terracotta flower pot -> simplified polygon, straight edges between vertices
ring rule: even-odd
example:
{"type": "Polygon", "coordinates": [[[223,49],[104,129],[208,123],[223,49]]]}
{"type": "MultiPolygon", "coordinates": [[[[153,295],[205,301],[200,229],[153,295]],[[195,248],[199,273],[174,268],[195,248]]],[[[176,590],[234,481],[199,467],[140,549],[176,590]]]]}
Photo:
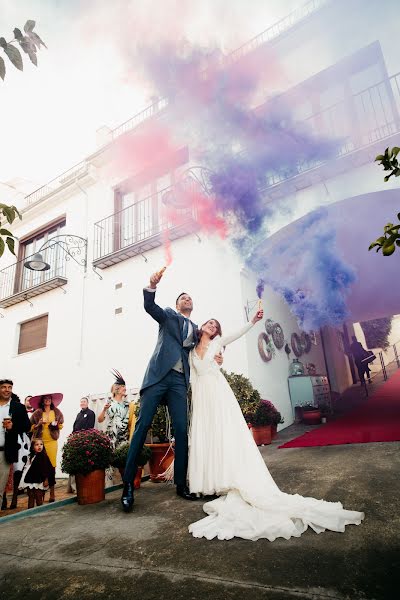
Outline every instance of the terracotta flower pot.
{"type": "Polygon", "coordinates": [[[316,409],[312,411],[303,411],[302,416],[302,420],[304,424],[311,425],[320,424],[321,420],[321,411],[317,409],[316,409]]]}
{"type": "Polygon", "coordinates": [[[252,426],[251,430],[253,435],[254,440],[257,446],[271,444],[271,425],[263,425],[261,426],[252,426]]]}
{"type": "Polygon", "coordinates": [[[276,424],[272,424],[271,427],[271,436],[272,440],[276,438],[278,434],[277,433],[277,426],[276,424]]]}
{"type": "MultiPolygon", "coordinates": [[[[143,467],[138,467],[136,475],[133,482],[134,486],[134,489],[139,489],[141,484],[141,481],[143,473],[143,467]]],[[[120,473],[122,479],[123,479],[124,473],[124,468],[119,467],[118,469],[120,473]]]]}
{"type": "Polygon", "coordinates": [[[164,473],[171,464],[174,459],[174,454],[172,449],[169,443],[160,443],[154,444],[145,444],[152,450],[152,454],[149,461],[150,481],[159,483],[158,482],[162,481],[158,476],[164,473]]]}
{"type": "Polygon", "coordinates": [[[77,493],[77,500],[80,505],[90,504],[99,502],[105,499],[105,469],[98,469],[86,475],[80,474],[75,474],[77,493]]]}
{"type": "Polygon", "coordinates": [[[142,467],[138,467],[136,475],[134,479],[134,489],[139,489],[141,484],[141,480],[143,471],[143,468],[142,467]]]}

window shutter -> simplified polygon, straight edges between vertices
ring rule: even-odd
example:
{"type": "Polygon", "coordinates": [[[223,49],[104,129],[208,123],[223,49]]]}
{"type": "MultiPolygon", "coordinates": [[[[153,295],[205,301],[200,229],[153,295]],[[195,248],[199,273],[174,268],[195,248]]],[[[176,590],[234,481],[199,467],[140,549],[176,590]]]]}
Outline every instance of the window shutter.
{"type": "Polygon", "coordinates": [[[18,352],[20,354],[34,350],[46,347],[48,323],[48,314],[40,317],[20,324],[20,330],[18,352]]]}

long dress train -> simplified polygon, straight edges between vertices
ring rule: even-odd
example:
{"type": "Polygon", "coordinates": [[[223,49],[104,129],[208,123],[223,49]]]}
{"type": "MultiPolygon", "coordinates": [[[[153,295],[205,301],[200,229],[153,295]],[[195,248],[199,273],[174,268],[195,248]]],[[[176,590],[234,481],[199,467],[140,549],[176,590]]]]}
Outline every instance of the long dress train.
{"type": "Polygon", "coordinates": [[[189,453],[188,476],[190,491],[208,495],[219,494],[219,498],[204,504],[203,509],[208,516],[190,525],[189,530],[194,537],[229,539],[236,537],[252,540],[263,538],[273,541],[277,538],[299,537],[309,526],[317,533],[329,530],[343,532],[346,525],[361,523],[365,513],[345,510],[340,502],[329,502],[295,494],[291,495],[280,491],[269,472],[248,428],[233,392],[214,360],[214,356],[220,349],[246,333],[253,324],[248,324],[235,335],[215,338],[210,344],[202,360],[194,350],[190,353],[192,404],[189,437],[189,453]]]}

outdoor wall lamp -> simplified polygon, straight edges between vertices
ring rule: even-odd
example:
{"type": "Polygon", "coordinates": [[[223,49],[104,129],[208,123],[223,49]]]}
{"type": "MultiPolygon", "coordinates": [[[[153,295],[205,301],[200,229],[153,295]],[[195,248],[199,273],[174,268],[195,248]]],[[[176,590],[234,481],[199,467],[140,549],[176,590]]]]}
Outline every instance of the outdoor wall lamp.
{"type": "Polygon", "coordinates": [[[66,254],[65,260],[73,259],[79,265],[84,267],[85,273],[87,268],[87,239],[79,236],[65,234],[67,235],[58,235],[44,243],[34,255],[24,262],[24,267],[34,271],[45,271],[51,268],[50,264],[43,259],[42,251],[48,249],[61,248],[66,254]]]}

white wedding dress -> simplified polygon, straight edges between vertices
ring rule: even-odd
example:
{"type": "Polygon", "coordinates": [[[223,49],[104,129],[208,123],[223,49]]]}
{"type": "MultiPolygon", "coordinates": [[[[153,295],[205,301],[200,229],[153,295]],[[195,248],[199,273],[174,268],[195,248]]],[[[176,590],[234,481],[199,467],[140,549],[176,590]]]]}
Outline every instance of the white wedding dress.
{"type": "Polygon", "coordinates": [[[309,526],[317,533],[329,530],[343,532],[346,525],[361,523],[365,513],[343,509],[341,502],[328,502],[298,495],[291,495],[280,491],[270,474],[247,426],[238,403],[229,385],[214,360],[214,356],[222,348],[246,333],[252,326],[251,322],[235,335],[215,338],[210,344],[202,360],[193,349],[190,354],[192,397],[191,419],[189,434],[189,452],[188,475],[190,492],[221,496],[207,503],[202,507],[208,516],[190,525],[189,530],[194,537],[225,540],[238,537],[255,541],[263,537],[273,542],[276,538],[299,537],[309,526]]]}

